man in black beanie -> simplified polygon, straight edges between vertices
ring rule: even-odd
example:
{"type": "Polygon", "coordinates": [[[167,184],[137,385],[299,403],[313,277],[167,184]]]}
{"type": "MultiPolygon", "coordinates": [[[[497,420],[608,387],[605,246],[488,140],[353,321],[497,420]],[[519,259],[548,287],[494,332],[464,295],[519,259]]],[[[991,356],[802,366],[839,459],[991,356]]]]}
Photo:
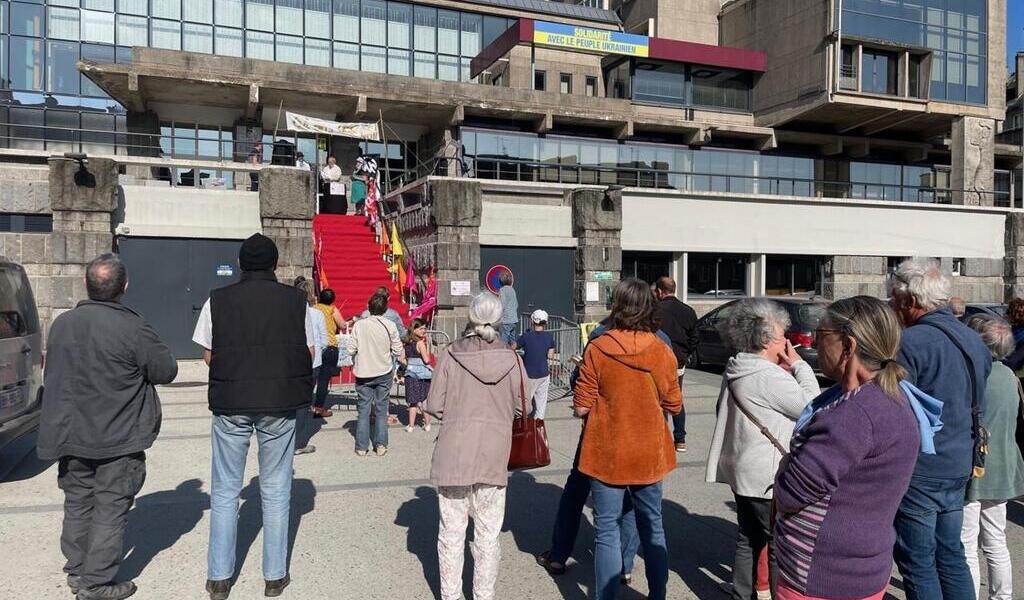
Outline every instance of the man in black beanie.
{"type": "Polygon", "coordinates": [[[259,233],[244,241],[238,257],[242,275],[238,283],[212,291],[202,310],[192,339],[204,348],[204,359],[210,367],[208,400],[213,415],[212,444],[211,516],[206,589],[212,600],[228,599],[235,573],[238,504],[251,436],[255,432],[259,448],[259,477],[263,515],[263,571],[266,597],[279,596],[290,582],[287,566],[290,499],[297,410],[309,410],[313,391],[312,364],[314,333],[304,294],[296,288],[278,283],[274,274],[279,253],[273,241],[259,233]]]}

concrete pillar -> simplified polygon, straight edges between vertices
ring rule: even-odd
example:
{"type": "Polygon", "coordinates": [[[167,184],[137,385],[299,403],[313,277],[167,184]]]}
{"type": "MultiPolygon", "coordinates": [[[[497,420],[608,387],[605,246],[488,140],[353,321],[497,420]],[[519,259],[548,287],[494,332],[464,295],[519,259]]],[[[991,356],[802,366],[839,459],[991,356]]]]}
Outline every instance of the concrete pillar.
{"type": "Polygon", "coordinates": [[[825,265],[825,277],[823,293],[826,299],[835,300],[860,295],[867,295],[885,298],[886,259],[882,257],[862,256],[834,256],[827,259],[825,265]]]}
{"type": "Polygon", "coordinates": [[[97,255],[114,250],[113,214],[117,206],[118,182],[117,164],[113,159],[91,158],[85,162],[86,171],[82,171],[77,160],[53,157],[48,160],[49,170],[48,180],[50,205],[53,217],[53,232],[50,237],[50,281],[48,290],[43,286],[37,286],[37,302],[42,306],[50,307],[50,319],[72,308],[81,300],[87,299],[84,278],[86,265],[97,255]]]}
{"type": "Polygon", "coordinates": [[[951,187],[955,190],[967,190],[963,192],[953,192],[953,204],[960,204],[978,206],[992,206],[994,185],[994,145],[995,123],[990,119],[964,116],[954,121],[951,134],[952,141],[951,156],[951,187]]]}
{"type": "Polygon", "coordinates": [[[622,199],[620,190],[576,189],[565,192],[572,209],[573,234],[577,239],[575,262],[574,291],[575,320],[580,323],[600,321],[610,313],[611,291],[621,278],[622,262],[621,238],[622,218],[622,199]],[[589,283],[591,291],[596,283],[598,294],[597,300],[586,297],[589,283]]]}
{"type": "Polygon", "coordinates": [[[1004,280],[1004,302],[1016,297],[1024,297],[1024,213],[1008,213],[1006,217],[1004,280]]]}
{"type": "Polygon", "coordinates": [[[260,211],[263,233],[276,243],[279,253],[277,276],[280,281],[289,282],[299,275],[311,277],[313,262],[312,223],[315,198],[311,190],[311,172],[293,167],[267,166],[260,171],[260,186],[259,193],[260,211]]]}
{"type": "Polygon", "coordinates": [[[685,303],[688,301],[688,289],[686,283],[688,276],[688,253],[684,252],[674,253],[670,267],[670,275],[677,282],[676,297],[685,303]]]}
{"type": "Polygon", "coordinates": [[[748,268],[748,289],[750,295],[760,297],[766,295],[766,254],[751,254],[748,268]]]}

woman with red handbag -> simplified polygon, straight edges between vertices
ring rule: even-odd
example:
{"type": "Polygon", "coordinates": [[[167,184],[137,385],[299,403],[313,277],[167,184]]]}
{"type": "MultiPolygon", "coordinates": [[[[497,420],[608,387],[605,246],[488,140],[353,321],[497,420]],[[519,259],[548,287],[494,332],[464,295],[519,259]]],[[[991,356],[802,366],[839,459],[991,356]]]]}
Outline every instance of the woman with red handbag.
{"type": "Polygon", "coordinates": [[[502,304],[495,295],[485,292],[472,299],[469,309],[469,323],[463,336],[448,346],[440,356],[423,410],[443,420],[432,458],[430,480],[438,489],[439,513],[438,554],[442,600],[461,599],[466,530],[470,517],[474,522],[474,539],[469,545],[474,559],[473,596],[475,600],[493,600],[500,557],[499,535],[503,524],[506,488],[514,418],[523,401],[525,373],[520,356],[503,342],[495,326],[501,322],[502,304]]]}
{"type": "Polygon", "coordinates": [[[586,418],[578,470],[592,479],[591,493],[594,506],[595,536],[595,597],[599,600],[613,600],[617,597],[623,565],[619,525],[625,495],[632,499],[645,560],[650,600],[663,600],[666,596],[668,573],[668,555],[662,520],[662,479],[676,467],[675,447],[663,411],[676,415],[682,409],[682,397],[676,374],[677,362],[670,349],[656,337],[656,304],[647,284],[634,277],[620,282],[614,290],[610,330],[587,346],[574,395],[574,405],[577,416],[586,418]]]}

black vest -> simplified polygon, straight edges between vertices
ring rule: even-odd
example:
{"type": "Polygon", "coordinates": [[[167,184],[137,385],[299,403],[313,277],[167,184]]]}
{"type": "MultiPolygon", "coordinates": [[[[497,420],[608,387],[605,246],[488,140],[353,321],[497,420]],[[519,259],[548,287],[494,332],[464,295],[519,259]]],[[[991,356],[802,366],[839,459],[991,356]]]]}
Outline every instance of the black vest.
{"type": "Polygon", "coordinates": [[[241,282],[211,292],[210,301],[212,324],[212,356],[209,375],[209,405],[214,414],[255,414],[293,411],[310,406],[313,392],[312,361],[306,341],[305,324],[307,305],[305,296],[300,290],[278,283],[272,272],[266,271],[243,272],[241,282]]]}

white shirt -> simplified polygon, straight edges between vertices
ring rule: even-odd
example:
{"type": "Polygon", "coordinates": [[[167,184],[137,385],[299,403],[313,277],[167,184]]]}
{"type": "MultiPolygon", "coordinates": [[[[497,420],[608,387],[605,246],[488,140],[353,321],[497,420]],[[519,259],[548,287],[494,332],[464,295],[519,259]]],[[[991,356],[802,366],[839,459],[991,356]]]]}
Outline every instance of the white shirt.
{"type": "Polygon", "coordinates": [[[313,368],[316,369],[322,365],[322,351],[327,345],[327,334],[325,318],[322,312],[311,306],[307,306],[307,320],[312,319],[313,323],[314,343],[313,368]]]}
{"type": "Polygon", "coordinates": [[[340,182],[343,175],[342,170],[336,165],[326,165],[321,172],[321,176],[326,180],[334,182],[340,182]]]}
{"type": "MultiPolygon", "coordinates": [[[[204,304],[194,331],[193,341],[207,350],[211,350],[213,341],[212,322],[212,317],[209,298],[204,304]]],[[[306,346],[316,348],[316,336],[314,324],[309,308],[307,308],[305,319],[305,330],[306,346]]]]}
{"type": "Polygon", "coordinates": [[[310,165],[307,161],[303,160],[297,160],[295,166],[301,168],[308,170],[310,170],[310,165]]]}

